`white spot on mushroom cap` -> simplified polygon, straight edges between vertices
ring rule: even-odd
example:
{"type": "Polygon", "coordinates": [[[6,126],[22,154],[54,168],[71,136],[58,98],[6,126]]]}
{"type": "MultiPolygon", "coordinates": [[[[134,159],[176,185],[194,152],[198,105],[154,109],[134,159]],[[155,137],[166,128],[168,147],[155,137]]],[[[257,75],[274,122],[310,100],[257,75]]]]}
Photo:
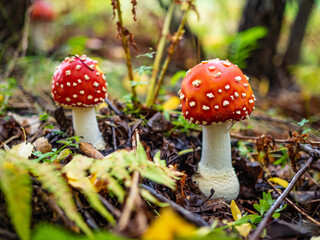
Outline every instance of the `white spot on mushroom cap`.
{"type": "Polygon", "coordinates": [[[95,98],[94,101],[95,102],[99,101],[99,99],[97,98],[95,98]]]}
{"type": "Polygon", "coordinates": [[[191,73],[191,69],[189,69],[186,73],[186,75],[190,74],[191,73]]]}
{"type": "Polygon", "coordinates": [[[93,85],[95,87],[99,87],[99,83],[98,82],[94,82],[93,85]]]}
{"type": "Polygon", "coordinates": [[[236,114],[240,115],[241,113],[241,111],[236,111],[236,114]]]}
{"type": "Polygon", "coordinates": [[[251,99],[249,101],[250,104],[254,103],[254,101],[255,100],[251,99]]]}
{"type": "Polygon", "coordinates": [[[81,65],[76,65],[76,70],[77,70],[81,69],[81,65]]]}
{"type": "Polygon", "coordinates": [[[223,102],[223,106],[225,107],[229,105],[230,104],[229,101],[225,100],[223,102]]]}
{"type": "Polygon", "coordinates": [[[234,96],[232,95],[230,96],[231,100],[234,100],[234,96]]]}
{"type": "Polygon", "coordinates": [[[106,80],[106,77],[104,73],[102,76],[103,80],[106,80]]]}
{"type": "Polygon", "coordinates": [[[185,96],[181,91],[179,95],[180,96],[180,100],[183,100],[185,96]]]}
{"type": "Polygon", "coordinates": [[[213,98],[214,97],[213,93],[207,93],[206,96],[210,98],[213,98]]]}
{"type": "Polygon", "coordinates": [[[191,101],[189,104],[190,107],[194,107],[196,105],[195,101],[191,101]]]}
{"type": "Polygon", "coordinates": [[[92,95],[88,95],[87,98],[89,100],[93,99],[93,96],[92,95]]]}
{"type": "Polygon", "coordinates": [[[222,93],[222,89],[218,89],[218,93],[222,93]]]}
{"type": "Polygon", "coordinates": [[[89,65],[90,68],[93,69],[94,68],[94,64],[89,65]]]}
{"type": "Polygon", "coordinates": [[[100,74],[100,72],[96,72],[96,75],[99,76],[100,74]]]}
{"type": "Polygon", "coordinates": [[[86,73],[84,76],[85,80],[89,80],[90,78],[86,73]]]}
{"type": "Polygon", "coordinates": [[[236,76],[235,79],[236,82],[240,82],[242,78],[240,77],[242,76],[236,76]]]}
{"type": "Polygon", "coordinates": [[[190,113],[187,111],[186,110],[185,115],[188,115],[190,113]]]}
{"type": "Polygon", "coordinates": [[[68,97],[66,97],[66,101],[69,102],[72,100],[68,97]]]}
{"type": "Polygon", "coordinates": [[[219,72],[213,75],[215,78],[216,78],[220,77],[222,74],[223,73],[219,72]]]}
{"type": "Polygon", "coordinates": [[[76,84],[74,81],[73,86],[77,86],[77,82],[76,84]]]}
{"type": "Polygon", "coordinates": [[[243,93],[241,94],[243,98],[246,97],[246,93],[243,93]]]}
{"type": "Polygon", "coordinates": [[[65,73],[66,76],[71,75],[71,70],[66,70],[65,73]]]}
{"type": "Polygon", "coordinates": [[[197,79],[193,81],[192,80],[192,85],[196,87],[200,86],[201,84],[201,80],[197,79]]]}
{"type": "Polygon", "coordinates": [[[244,87],[248,87],[249,85],[246,83],[244,83],[244,87]]]}
{"type": "Polygon", "coordinates": [[[212,65],[213,66],[209,66],[208,68],[211,72],[212,71],[216,69],[216,67],[212,65]]]}
{"type": "Polygon", "coordinates": [[[224,60],[223,65],[227,67],[231,66],[231,63],[229,61],[225,61],[224,60]]]}
{"type": "Polygon", "coordinates": [[[235,97],[239,97],[239,96],[238,92],[235,92],[234,95],[235,97]]]}
{"type": "Polygon", "coordinates": [[[71,83],[69,82],[66,83],[67,86],[71,86],[71,83]]]}
{"type": "Polygon", "coordinates": [[[202,123],[203,125],[207,125],[207,121],[202,121],[202,123]]]}
{"type": "Polygon", "coordinates": [[[64,85],[62,84],[61,83],[60,88],[64,88],[64,85]]]}
{"type": "Polygon", "coordinates": [[[80,90],[79,93],[82,95],[84,95],[85,91],[84,90],[80,90]]]}
{"type": "Polygon", "coordinates": [[[226,85],[225,88],[226,90],[230,89],[230,85],[226,85]]]}
{"type": "Polygon", "coordinates": [[[215,105],[214,107],[215,109],[219,109],[219,105],[215,105]]]}
{"type": "Polygon", "coordinates": [[[107,92],[106,88],[104,87],[102,88],[103,92],[107,92]]]}
{"type": "Polygon", "coordinates": [[[78,104],[79,106],[83,104],[81,102],[77,102],[77,106],[78,104]]]}
{"type": "Polygon", "coordinates": [[[205,105],[203,105],[202,107],[203,111],[204,109],[205,111],[210,109],[211,108],[205,105]]]}
{"type": "Polygon", "coordinates": [[[208,60],[203,60],[205,61],[201,61],[201,64],[205,64],[208,63],[208,60]]]}
{"type": "Polygon", "coordinates": [[[77,98],[79,96],[77,94],[73,94],[73,98],[77,98]]]}

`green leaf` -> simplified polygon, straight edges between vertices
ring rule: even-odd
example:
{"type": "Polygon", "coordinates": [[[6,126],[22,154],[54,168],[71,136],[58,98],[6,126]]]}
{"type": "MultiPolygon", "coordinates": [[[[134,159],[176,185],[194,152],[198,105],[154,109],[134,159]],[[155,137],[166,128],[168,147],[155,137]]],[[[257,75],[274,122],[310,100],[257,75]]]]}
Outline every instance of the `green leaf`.
{"type": "Polygon", "coordinates": [[[52,193],[58,205],[62,208],[69,219],[75,222],[76,225],[85,233],[89,236],[93,235],[91,231],[83,220],[80,214],[78,213],[72,197],[71,191],[69,189],[67,184],[60,174],[56,171],[54,166],[47,163],[37,164],[36,162],[26,161],[25,162],[30,172],[35,175],[42,184],[42,187],[51,193],[52,193]]]}
{"type": "Polygon", "coordinates": [[[31,206],[31,202],[32,192],[31,183],[29,175],[25,169],[17,164],[15,159],[20,157],[13,154],[6,154],[1,150],[0,163],[0,187],[4,194],[8,210],[9,215],[12,223],[18,235],[22,240],[26,240],[30,239],[30,228],[31,206]]]}
{"type": "Polygon", "coordinates": [[[35,240],[87,240],[91,239],[100,240],[125,240],[125,238],[120,237],[104,231],[102,232],[95,233],[92,238],[89,238],[83,235],[75,234],[64,229],[63,228],[49,225],[41,225],[36,228],[36,230],[33,235],[32,239],[35,240]]]}

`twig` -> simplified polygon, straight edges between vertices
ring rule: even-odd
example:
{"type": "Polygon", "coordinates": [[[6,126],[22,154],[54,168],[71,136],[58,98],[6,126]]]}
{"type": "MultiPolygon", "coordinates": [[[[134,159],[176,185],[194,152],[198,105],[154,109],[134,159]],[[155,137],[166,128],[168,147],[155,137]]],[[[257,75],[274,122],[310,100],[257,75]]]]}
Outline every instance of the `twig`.
{"type": "Polygon", "coordinates": [[[115,152],[117,149],[116,134],[115,127],[113,126],[111,126],[112,134],[112,136],[113,148],[115,152]]]}
{"type": "MultiPolygon", "coordinates": [[[[292,207],[302,215],[306,217],[307,219],[320,227],[320,222],[319,222],[313,218],[305,212],[302,210],[297,206],[289,199],[286,196],[285,201],[292,207]]],[[[268,179],[266,180],[271,187],[280,195],[281,195],[281,193],[268,179]]]]}
{"type": "Polygon", "coordinates": [[[266,226],[269,220],[273,214],[280,205],[283,200],[287,197],[290,192],[297,183],[302,176],[310,167],[313,162],[317,160],[317,157],[311,156],[313,157],[310,157],[305,165],[301,167],[301,169],[297,172],[288,186],[284,191],[273,204],[262,220],[253,234],[250,239],[250,240],[254,240],[258,239],[263,230],[266,226]]]}
{"type": "Polygon", "coordinates": [[[170,204],[171,207],[180,214],[187,220],[190,222],[194,223],[195,225],[200,227],[207,226],[208,226],[208,223],[201,218],[201,216],[195,214],[185,209],[174,202],[170,200],[158,193],[157,192],[156,190],[144,184],[141,184],[142,187],[147,190],[160,201],[163,202],[170,204]]]}
{"type": "Polygon", "coordinates": [[[135,200],[135,198],[139,197],[138,183],[139,181],[139,174],[136,170],[133,174],[132,181],[132,183],[129,195],[125,206],[122,212],[121,216],[119,220],[118,226],[118,230],[120,231],[124,230],[127,225],[129,220],[134,206],[135,200]]]}
{"type": "Polygon", "coordinates": [[[82,152],[89,157],[97,159],[101,159],[104,158],[104,155],[103,155],[95,148],[89,143],[85,142],[83,142],[79,144],[79,147],[82,152]]]}
{"type": "MultiPolygon", "coordinates": [[[[123,22],[121,8],[120,0],[116,0],[116,7],[118,16],[118,20],[117,25],[118,31],[121,37],[123,49],[124,49],[126,58],[126,62],[128,71],[128,76],[130,81],[134,81],[134,77],[133,73],[131,57],[130,51],[127,39],[127,37],[125,34],[125,29],[123,26],[123,22]]],[[[133,99],[136,99],[137,96],[136,91],[136,87],[135,85],[131,85],[131,90],[133,97],[133,99]]]]}
{"type": "Polygon", "coordinates": [[[153,65],[153,69],[148,90],[146,101],[147,106],[151,106],[152,105],[151,101],[154,93],[154,89],[156,84],[159,71],[159,68],[162,57],[164,50],[167,37],[168,33],[169,33],[171,20],[172,18],[175,5],[175,2],[172,0],[169,8],[165,18],[164,24],[162,29],[161,38],[160,38],[155,57],[153,65]]]}
{"type": "Polygon", "coordinates": [[[161,70],[160,75],[156,84],[154,94],[150,97],[152,97],[150,101],[147,104],[149,107],[154,104],[155,100],[156,100],[159,93],[160,88],[164,78],[166,72],[173,55],[176,45],[178,44],[181,37],[183,33],[183,31],[187,18],[188,13],[191,7],[191,2],[189,2],[188,7],[185,11],[180,24],[177,31],[173,37],[174,37],[173,41],[170,47],[169,48],[167,57],[166,57],[161,70]]]}
{"type": "MultiPolygon", "coordinates": [[[[238,134],[232,133],[230,136],[233,138],[244,140],[248,140],[255,141],[260,139],[262,137],[260,136],[249,136],[238,134]]],[[[296,141],[291,139],[273,139],[274,142],[277,143],[285,144],[290,143],[296,143],[296,141]]],[[[310,144],[315,145],[320,145],[320,142],[317,142],[309,140],[310,144]]]]}
{"type": "Polygon", "coordinates": [[[320,159],[320,150],[315,149],[313,148],[308,145],[304,144],[305,145],[300,145],[300,149],[301,149],[307,153],[311,156],[312,156],[317,159],[320,159]]]}
{"type": "Polygon", "coordinates": [[[124,114],[119,110],[118,109],[108,98],[105,98],[105,102],[107,103],[111,110],[112,109],[117,115],[121,116],[124,114]]]}
{"type": "Polygon", "coordinates": [[[105,206],[107,210],[111,212],[116,218],[120,218],[121,212],[110,203],[102,196],[100,194],[98,195],[100,200],[104,206],[105,206]]]}

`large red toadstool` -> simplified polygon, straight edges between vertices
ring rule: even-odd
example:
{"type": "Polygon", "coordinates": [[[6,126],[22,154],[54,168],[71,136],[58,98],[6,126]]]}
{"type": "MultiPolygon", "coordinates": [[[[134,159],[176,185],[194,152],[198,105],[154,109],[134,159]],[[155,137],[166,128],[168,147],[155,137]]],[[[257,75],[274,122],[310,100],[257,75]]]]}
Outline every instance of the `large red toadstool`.
{"type": "Polygon", "coordinates": [[[237,66],[227,60],[213,59],[214,60],[203,61],[188,71],[186,77],[183,79],[181,89],[179,93],[184,117],[191,123],[203,125],[203,133],[202,152],[201,159],[198,166],[198,172],[193,178],[198,184],[201,191],[208,197],[211,193],[211,189],[215,189],[213,197],[223,197],[228,201],[236,199],[239,193],[239,182],[232,165],[230,135],[230,129],[235,122],[246,119],[254,109],[255,97],[249,84],[248,79],[237,66]]]}
{"type": "Polygon", "coordinates": [[[82,136],[84,142],[88,142],[98,149],[102,149],[105,147],[105,143],[99,130],[95,114],[94,108],[98,105],[103,102],[107,95],[107,85],[105,76],[102,72],[96,62],[84,55],[83,56],[67,57],[55,70],[52,80],[52,96],[57,105],[72,109],[73,124],[75,135],[82,136]]]}

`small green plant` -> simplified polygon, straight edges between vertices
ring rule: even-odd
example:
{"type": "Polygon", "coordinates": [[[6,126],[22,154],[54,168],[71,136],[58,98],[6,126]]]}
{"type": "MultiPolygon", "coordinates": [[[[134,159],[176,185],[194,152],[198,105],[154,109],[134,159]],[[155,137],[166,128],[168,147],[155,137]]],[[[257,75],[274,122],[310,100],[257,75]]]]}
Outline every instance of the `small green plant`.
{"type": "MultiPolygon", "coordinates": [[[[265,215],[275,201],[276,200],[272,199],[271,194],[270,192],[267,193],[263,192],[263,198],[259,200],[259,204],[254,204],[254,208],[258,211],[261,217],[265,215]]],[[[274,218],[278,218],[280,217],[280,213],[279,212],[283,210],[286,206],[286,204],[284,204],[276,210],[274,214],[271,216],[274,218]]]]}
{"type": "Polygon", "coordinates": [[[282,168],[286,166],[290,161],[287,150],[287,148],[285,148],[281,150],[281,155],[279,156],[279,154],[271,154],[272,157],[279,157],[276,161],[273,162],[274,165],[281,165],[282,168]]]}
{"type": "Polygon", "coordinates": [[[311,121],[308,119],[303,118],[300,122],[296,123],[302,128],[302,134],[308,133],[311,132],[311,128],[310,128],[307,126],[305,125],[311,121]]]}
{"type": "Polygon", "coordinates": [[[48,120],[49,116],[46,112],[40,115],[39,116],[39,121],[45,122],[46,123],[46,127],[45,125],[44,129],[52,129],[55,127],[51,124],[49,124],[48,120]]]}
{"type": "Polygon", "coordinates": [[[34,150],[33,155],[37,157],[37,158],[32,161],[41,162],[39,161],[48,162],[60,162],[72,153],[70,149],[65,149],[68,147],[78,147],[79,137],[77,136],[74,137],[70,137],[65,140],[62,140],[56,142],[64,145],[61,148],[57,149],[58,148],[53,148],[51,152],[43,153],[42,153],[39,151],[35,151],[34,150]]]}
{"type": "Polygon", "coordinates": [[[248,159],[252,158],[252,154],[254,151],[253,147],[249,146],[249,142],[245,141],[238,141],[238,148],[240,156],[243,157],[248,158],[248,159]]]}
{"type": "Polygon", "coordinates": [[[13,91],[17,86],[16,80],[13,78],[8,78],[6,82],[2,83],[0,83],[0,114],[4,114],[4,112],[7,106],[9,98],[13,93],[13,91]]]}

